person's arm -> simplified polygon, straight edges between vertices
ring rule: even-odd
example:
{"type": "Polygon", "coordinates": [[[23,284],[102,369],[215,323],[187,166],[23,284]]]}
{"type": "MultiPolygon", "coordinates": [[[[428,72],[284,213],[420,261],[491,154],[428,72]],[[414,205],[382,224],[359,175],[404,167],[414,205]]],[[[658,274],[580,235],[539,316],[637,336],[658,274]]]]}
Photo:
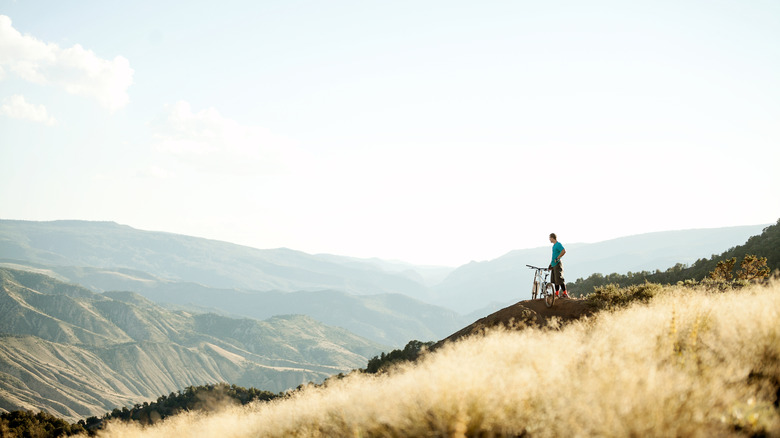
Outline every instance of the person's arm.
{"type": "Polygon", "coordinates": [[[565,249],[562,249],[561,253],[558,255],[560,256],[558,256],[556,261],[560,261],[561,258],[565,255],[566,251],[565,249]]]}

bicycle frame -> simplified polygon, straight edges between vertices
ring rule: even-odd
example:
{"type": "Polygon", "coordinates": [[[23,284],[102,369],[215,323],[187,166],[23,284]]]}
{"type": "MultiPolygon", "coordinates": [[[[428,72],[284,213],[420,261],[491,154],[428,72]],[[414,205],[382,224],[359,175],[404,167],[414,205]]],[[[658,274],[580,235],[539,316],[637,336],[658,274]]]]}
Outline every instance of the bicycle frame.
{"type": "Polygon", "coordinates": [[[548,287],[551,283],[547,282],[550,274],[550,269],[537,267],[536,266],[526,265],[528,267],[535,270],[533,286],[532,287],[532,299],[536,299],[538,297],[544,298],[547,307],[551,307],[555,300],[554,286],[551,291],[548,291],[548,287]],[[543,271],[545,275],[541,275],[543,271]]]}
{"type": "Polygon", "coordinates": [[[528,267],[535,270],[532,291],[532,299],[536,299],[540,292],[542,292],[547,283],[548,283],[549,271],[547,268],[542,268],[530,265],[525,265],[528,267]],[[544,272],[544,275],[541,273],[544,272]]]}

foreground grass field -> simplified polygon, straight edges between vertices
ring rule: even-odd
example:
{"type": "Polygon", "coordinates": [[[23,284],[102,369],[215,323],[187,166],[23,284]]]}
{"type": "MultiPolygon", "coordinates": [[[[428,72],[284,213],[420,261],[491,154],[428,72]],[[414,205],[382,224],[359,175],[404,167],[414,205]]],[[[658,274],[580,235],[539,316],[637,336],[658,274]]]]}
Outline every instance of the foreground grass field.
{"type": "Polygon", "coordinates": [[[780,420],[777,397],[780,384],[780,283],[775,281],[767,285],[726,292],[709,292],[703,289],[668,288],[655,295],[648,304],[637,304],[568,325],[559,330],[500,330],[442,347],[419,362],[380,376],[355,374],[320,387],[310,387],[286,399],[239,408],[228,407],[214,414],[184,414],[147,428],[114,422],[100,436],[123,437],[253,437],[478,436],[746,436],[757,435],[780,436],[780,420]]]}

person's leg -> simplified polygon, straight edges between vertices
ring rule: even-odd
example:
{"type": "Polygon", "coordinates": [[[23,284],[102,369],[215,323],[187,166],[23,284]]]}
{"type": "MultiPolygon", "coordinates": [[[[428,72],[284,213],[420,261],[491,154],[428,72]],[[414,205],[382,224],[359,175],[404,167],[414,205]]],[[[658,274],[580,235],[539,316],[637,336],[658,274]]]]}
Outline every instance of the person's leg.
{"type": "Polygon", "coordinates": [[[551,267],[550,270],[550,283],[552,283],[554,287],[554,291],[556,292],[557,295],[557,289],[556,272],[554,267],[551,267]]]}
{"type": "Polygon", "coordinates": [[[552,281],[555,286],[556,292],[556,296],[560,295],[559,294],[562,275],[561,277],[562,272],[561,265],[561,264],[560,262],[555,266],[553,267],[552,272],[552,281]]]}
{"type": "Polygon", "coordinates": [[[562,296],[568,296],[566,288],[565,280],[563,276],[563,269],[562,262],[560,262],[555,266],[556,272],[556,286],[560,291],[562,296]]]}

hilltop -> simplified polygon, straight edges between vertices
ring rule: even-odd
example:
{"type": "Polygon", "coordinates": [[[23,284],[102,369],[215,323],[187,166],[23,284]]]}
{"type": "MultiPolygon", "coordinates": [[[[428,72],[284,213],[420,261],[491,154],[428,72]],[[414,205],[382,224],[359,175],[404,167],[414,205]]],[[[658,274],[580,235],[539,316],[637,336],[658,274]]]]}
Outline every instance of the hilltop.
{"type": "Polygon", "coordinates": [[[528,327],[541,328],[548,327],[553,324],[565,324],[585,317],[592,316],[595,312],[594,306],[586,300],[561,298],[556,300],[552,307],[547,307],[543,299],[521,301],[482,318],[458,331],[433,345],[432,349],[436,349],[450,342],[455,342],[472,335],[481,334],[493,329],[500,327],[515,329],[528,327]]]}

